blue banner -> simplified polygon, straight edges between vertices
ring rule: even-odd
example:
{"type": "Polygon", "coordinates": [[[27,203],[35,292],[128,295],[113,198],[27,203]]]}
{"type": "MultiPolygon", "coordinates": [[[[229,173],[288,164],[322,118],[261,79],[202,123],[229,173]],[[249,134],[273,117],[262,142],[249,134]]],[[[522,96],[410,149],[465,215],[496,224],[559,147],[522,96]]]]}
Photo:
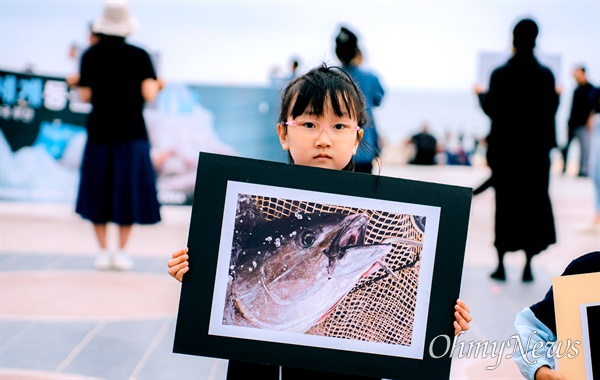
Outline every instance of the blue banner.
{"type": "MultiPolygon", "coordinates": [[[[286,161],[287,157],[280,147],[276,133],[279,91],[276,87],[210,86],[185,84],[167,84],[155,101],[145,107],[144,114],[151,146],[151,155],[156,170],[159,201],[163,204],[192,204],[198,155],[199,151],[274,161],[286,161]]],[[[85,126],[87,115],[91,110],[91,104],[81,101],[75,88],[70,88],[64,78],[44,76],[16,72],[0,71],[0,181],[0,200],[11,200],[37,202],[75,202],[81,160],[87,137],[85,126]]]]}

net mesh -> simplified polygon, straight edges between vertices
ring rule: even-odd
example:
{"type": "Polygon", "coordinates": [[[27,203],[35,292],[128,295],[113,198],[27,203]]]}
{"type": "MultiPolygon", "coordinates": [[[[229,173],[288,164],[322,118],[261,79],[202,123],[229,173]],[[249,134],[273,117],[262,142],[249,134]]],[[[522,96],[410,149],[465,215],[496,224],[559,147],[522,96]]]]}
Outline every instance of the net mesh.
{"type": "MultiPolygon", "coordinates": [[[[399,243],[392,243],[393,250],[384,258],[384,263],[394,275],[391,274],[382,267],[374,273],[361,279],[326,319],[311,328],[307,333],[326,336],[392,344],[411,345],[418,284],[422,245],[399,243]]],[[[250,197],[258,207],[267,221],[289,216],[297,212],[312,213],[321,212],[351,214],[362,212],[370,216],[365,238],[365,244],[377,244],[390,237],[398,237],[422,243],[423,233],[412,215],[372,210],[261,196],[250,197]]]]}

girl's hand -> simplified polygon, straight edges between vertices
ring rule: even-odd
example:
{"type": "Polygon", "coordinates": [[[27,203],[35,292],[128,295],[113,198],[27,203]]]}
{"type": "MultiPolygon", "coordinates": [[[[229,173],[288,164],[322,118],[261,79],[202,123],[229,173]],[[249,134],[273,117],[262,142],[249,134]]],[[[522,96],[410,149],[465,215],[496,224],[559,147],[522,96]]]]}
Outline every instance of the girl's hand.
{"type": "Polygon", "coordinates": [[[168,273],[173,277],[179,281],[182,282],[183,275],[189,270],[189,265],[188,261],[187,261],[189,257],[187,253],[189,249],[186,247],[174,252],[172,255],[172,259],[168,261],[168,273]]]}
{"type": "Polygon", "coordinates": [[[467,331],[469,328],[468,322],[469,323],[473,320],[470,314],[470,310],[466,304],[462,300],[458,299],[455,308],[455,316],[456,320],[454,321],[455,335],[457,335],[462,331],[467,331]]]}

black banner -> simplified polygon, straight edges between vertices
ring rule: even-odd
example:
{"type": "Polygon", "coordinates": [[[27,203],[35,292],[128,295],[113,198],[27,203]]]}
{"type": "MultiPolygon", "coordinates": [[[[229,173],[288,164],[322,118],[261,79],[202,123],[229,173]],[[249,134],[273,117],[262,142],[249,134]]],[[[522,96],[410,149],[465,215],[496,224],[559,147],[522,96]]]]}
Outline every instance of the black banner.
{"type": "Polygon", "coordinates": [[[64,78],[12,72],[0,71],[0,128],[12,150],[16,151],[25,146],[30,146],[35,143],[42,126],[51,124],[55,126],[60,125],[66,125],[66,129],[73,127],[84,128],[86,118],[91,109],[91,105],[80,100],[75,89],[69,87],[64,78]]]}

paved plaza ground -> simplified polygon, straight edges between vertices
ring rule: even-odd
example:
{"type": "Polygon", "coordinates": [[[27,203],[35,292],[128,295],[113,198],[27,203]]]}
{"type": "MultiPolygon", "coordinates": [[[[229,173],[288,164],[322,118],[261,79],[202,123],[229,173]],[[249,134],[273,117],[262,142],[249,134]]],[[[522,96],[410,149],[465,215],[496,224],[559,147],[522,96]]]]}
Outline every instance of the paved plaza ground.
{"type": "MultiPolygon", "coordinates": [[[[178,282],[169,277],[166,264],[171,252],[186,245],[191,207],[171,206],[162,208],[163,221],[157,225],[134,228],[128,249],[135,259],[135,269],[129,272],[95,271],[93,263],[96,249],[91,226],[76,215],[71,204],[32,204],[0,202],[0,379],[225,379],[226,360],[174,354],[172,350],[180,287],[178,282]]],[[[534,282],[525,284],[519,281],[525,254],[518,252],[507,254],[508,282],[497,283],[488,277],[497,262],[493,242],[494,193],[491,189],[473,198],[460,297],[470,306],[474,320],[463,340],[506,340],[515,333],[513,323],[516,312],[542,298],[550,285],[552,277],[559,275],[572,258],[600,248],[600,231],[586,228],[593,217],[593,190],[591,180],[553,171],[550,190],[559,242],[533,259],[534,282]]],[[[387,165],[381,175],[475,187],[490,174],[485,167],[471,167],[387,165]]],[[[520,375],[512,360],[506,358],[495,370],[486,370],[497,361],[492,358],[453,358],[451,379],[520,379],[520,375]]],[[[536,215],[520,215],[534,222],[536,215]]]]}

